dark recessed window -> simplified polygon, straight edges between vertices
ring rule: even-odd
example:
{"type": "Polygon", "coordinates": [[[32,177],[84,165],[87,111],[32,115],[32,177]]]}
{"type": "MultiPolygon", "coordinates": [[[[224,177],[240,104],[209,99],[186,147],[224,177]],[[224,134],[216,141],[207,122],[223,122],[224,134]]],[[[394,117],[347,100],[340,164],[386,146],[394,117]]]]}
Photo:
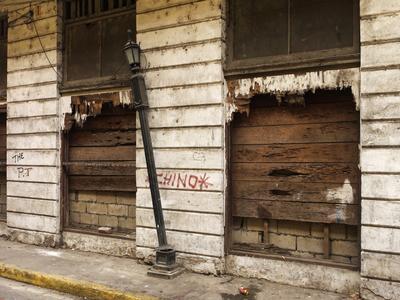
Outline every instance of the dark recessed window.
{"type": "Polygon", "coordinates": [[[306,66],[313,62],[320,66],[322,61],[348,63],[357,61],[359,52],[359,35],[358,0],[265,0],[261,1],[231,0],[229,8],[228,49],[227,71],[231,71],[243,69],[266,70],[272,70],[306,66]]]}
{"type": "Polygon", "coordinates": [[[122,51],[123,46],[127,40],[127,30],[130,29],[136,33],[135,8],[135,1],[125,1],[119,0],[115,1],[103,0],[71,0],[65,2],[65,62],[63,88],[68,89],[76,87],[86,87],[104,85],[110,86],[123,85],[130,73],[122,51]]]}

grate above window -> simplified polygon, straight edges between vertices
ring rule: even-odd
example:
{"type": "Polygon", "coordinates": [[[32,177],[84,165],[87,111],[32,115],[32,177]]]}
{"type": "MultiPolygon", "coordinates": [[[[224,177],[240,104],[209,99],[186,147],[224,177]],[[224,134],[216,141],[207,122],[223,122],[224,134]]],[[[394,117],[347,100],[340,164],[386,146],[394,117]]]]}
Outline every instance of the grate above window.
{"type": "Polygon", "coordinates": [[[319,68],[323,66],[355,64],[359,64],[359,0],[273,0],[251,1],[229,0],[226,74],[233,75],[240,75],[244,73],[284,72],[290,69],[313,68],[319,68]]]}
{"type": "Polygon", "coordinates": [[[136,4],[136,0],[65,0],[65,16],[67,21],[79,20],[79,19],[87,17],[93,17],[101,15],[107,13],[122,10],[128,8],[134,8],[136,4]]]}
{"type": "Polygon", "coordinates": [[[64,70],[63,83],[61,89],[63,91],[74,91],[83,88],[91,89],[109,87],[126,86],[129,81],[130,71],[124,55],[122,49],[127,40],[127,33],[128,29],[135,33],[136,31],[136,15],[135,10],[136,6],[134,0],[70,0],[65,3],[64,50],[64,70]]]}

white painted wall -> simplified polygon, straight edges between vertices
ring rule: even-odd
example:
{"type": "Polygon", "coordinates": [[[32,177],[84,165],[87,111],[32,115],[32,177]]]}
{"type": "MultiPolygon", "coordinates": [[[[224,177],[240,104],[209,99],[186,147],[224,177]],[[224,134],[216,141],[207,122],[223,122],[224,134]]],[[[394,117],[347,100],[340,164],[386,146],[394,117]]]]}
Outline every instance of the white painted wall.
{"type": "MultiPolygon", "coordinates": [[[[149,120],[159,178],[165,220],[169,242],[174,245],[180,258],[185,258],[184,265],[193,270],[209,273],[219,273],[223,267],[221,261],[224,255],[224,218],[223,214],[224,168],[223,75],[222,71],[223,19],[223,0],[205,0],[201,1],[181,0],[170,1],[164,0],[157,1],[137,0],[137,38],[145,52],[148,63],[146,77],[150,105],[149,120]]],[[[137,134],[137,234],[137,257],[148,258],[153,255],[157,240],[154,221],[141,136],[137,134]]]]}
{"type": "Polygon", "coordinates": [[[362,279],[361,294],[366,299],[400,299],[400,222],[400,129],[400,58],[399,54],[400,44],[400,33],[398,29],[400,24],[400,0],[361,0],[360,4],[361,18],[361,92],[362,144],[361,159],[362,181],[362,226],[361,237],[362,256],[361,271],[362,279]]]}
{"type": "MultiPolygon", "coordinates": [[[[18,21],[9,26],[8,41],[7,106],[8,110],[7,129],[7,200],[8,209],[7,223],[11,237],[27,243],[53,245],[57,244],[60,227],[60,186],[59,182],[60,176],[59,150],[60,146],[58,112],[59,108],[57,83],[59,79],[49,61],[57,68],[58,40],[59,36],[57,24],[58,17],[57,0],[32,2],[32,6],[36,27],[40,40],[33,25],[18,21]],[[47,57],[43,52],[44,47],[47,57]]],[[[9,21],[14,20],[29,10],[29,6],[24,3],[5,1],[1,9],[8,11],[9,21]]]]}

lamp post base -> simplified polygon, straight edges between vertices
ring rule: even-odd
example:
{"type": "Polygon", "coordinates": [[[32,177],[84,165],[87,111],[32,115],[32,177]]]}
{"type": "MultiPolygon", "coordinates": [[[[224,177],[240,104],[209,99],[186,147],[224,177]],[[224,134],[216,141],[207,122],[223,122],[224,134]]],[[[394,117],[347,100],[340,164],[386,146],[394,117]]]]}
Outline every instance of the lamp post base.
{"type": "Polygon", "coordinates": [[[168,279],[174,278],[180,275],[185,270],[176,263],[176,251],[172,247],[168,246],[163,246],[156,248],[156,259],[155,263],[149,270],[147,274],[150,276],[168,279]]]}

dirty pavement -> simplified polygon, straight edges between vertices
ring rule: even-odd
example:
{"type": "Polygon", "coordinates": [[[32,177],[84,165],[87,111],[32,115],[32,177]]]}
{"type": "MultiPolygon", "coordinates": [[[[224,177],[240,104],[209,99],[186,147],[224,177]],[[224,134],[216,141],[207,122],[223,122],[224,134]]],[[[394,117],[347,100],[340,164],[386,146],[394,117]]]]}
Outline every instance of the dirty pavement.
{"type": "Polygon", "coordinates": [[[17,268],[53,275],[62,276],[72,280],[91,282],[109,287],[122,292],[138,293],[158,297],[162,299],[171,299],[182,300],[186,299],[231,300],[238,300],[243,299],[254,300],[267,299],[271,300],[284,299],[322,299],[327,300],[354,299],[356,297],[315,290],[288,286],[257,279],[248,279],[229,276],[221,276],[203,275],[186,272],[182,275],[172,280],[167,280],[149,277],[146,274],[149,266],[139,263],[133,259],[113,257],[102,255],[71,250],[62,249],[42,248],[1,239],[0,244],[0,265],[12,265],[17,268]],[[239,287],[246,287],[250,293],[246,296],[239,293],[239,287]]]}

